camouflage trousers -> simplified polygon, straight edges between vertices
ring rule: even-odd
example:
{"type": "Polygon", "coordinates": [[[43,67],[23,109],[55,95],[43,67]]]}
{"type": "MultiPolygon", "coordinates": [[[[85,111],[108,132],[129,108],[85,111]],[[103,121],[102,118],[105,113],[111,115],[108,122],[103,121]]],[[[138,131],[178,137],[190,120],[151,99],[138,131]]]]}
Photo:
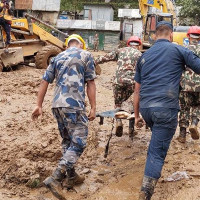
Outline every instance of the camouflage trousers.
{"type": "Polygon", "coordinates": [[[126,84],[120,85],[122,84],[115,84],[117,83],[113,84],[113,90],[114,96],[115,106],[117,107],[121,107],[121,104],[125,101],[133,94],[134,90],[134,84],[126,84]]]}
{"type": "Polygon", "coordinates": [[[200,118],[200,93],[198,92],[189,92],[181,91],[179,96],[180,104],[181,109],[179,117],[179,126],[187,128],[189,125],[190,120],[191,122],[191,117],[195,116],[199,118],[200,118]]]}
{"type": "Polygon", "coordinates": [[[97,51],[98,53],[98,43],[94,43],[94,51],[97,51]]]}
{"type": "Polygon", "coordinates": [[[88,119],[84,111],[79,111],[71,109],[63,108],[53,108],[52,110],[53,114],[57,121],[60,134],[62,138],[62,154],[63,154],[59,162],[59,165],[65,166],[68,168],[72,168],[76,162],[83,152],[83,151],[86,146],[87,137],[88,133],[88,119]]]}

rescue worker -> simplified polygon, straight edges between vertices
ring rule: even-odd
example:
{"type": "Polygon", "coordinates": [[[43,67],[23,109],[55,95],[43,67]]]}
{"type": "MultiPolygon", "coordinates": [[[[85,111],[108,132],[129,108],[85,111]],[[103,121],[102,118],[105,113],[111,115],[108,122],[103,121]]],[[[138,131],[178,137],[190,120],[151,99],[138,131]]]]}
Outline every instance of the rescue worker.
{"type": "Polygon", "coordinates": [[[173,27],[171,23],[164,21],[160,21],[156,27],[156,41],[154,45],[142,55],[138,61],[136,69],[135,80],[134,103],[135,123],[138,127],[142,120],[139,116],[139,111],[148,126],[151,128],[152,134],[148,149],[145,169],[144,176],[140,193],[139,200],[150,200],[153,194],[157,182],[161,175],[161,171],[172,139],[177,127],[178,111],[180,110],[179,103],[179,90],[181,76],[185,65],[191,68],[196,73],[200,74],[200,58],[187,48],[172,43],[173,35],[173,27]]]}
{"type": "Polygon", "coordinates": [[[10,43],[11,37],[10,38],[11,27],[13,11],[13,9],[10,5],[8,0],[1,0],[0,7],[0,24],[3,28],[6,34],[6,49],[10,43]]]}
{"type": "Polygon", "coordinates": [[[53,114],[57,121],[60,134],[62,138],[62,152],[63,154],[59,162],[57,167],[51,176],[45,179],[44,182],[45,186],[50,189],[54,196],[60,199],[66,199],[61,186],[64,179],[65,185],[68,189],[72,188],[75,184],[79,184],[83,182],[85,178],[79,175],[75,172],[74,166],[86,146],[88,131],[88,119],[91,121],[95,119],[96,113],[96,89],[94,80],[96,76],[94,66],[94,62],[92,54],[85,50],[85,43],[81,36],[74,34],[67,38],[67,44],[68,48],[63,52],[62,52],[52,59],[50,64],[45,72],[39,89],[37,101],[37,105],[32,114],[32,120],[37,119],[42,113],[42,105],[49,83],[53,83],[54,79],[56,80],[55,92],[54,95],[52,109],[53,114]],[[85,85],[87,88],[87,93],[91,107],[91,109],[88,117],[86,116],[85,103],[85,85]]]}
{"type": "Polygon", "coordinates": [[[98,34],[95,34],[93,42],[94,50],[95,51],[99,52],[98,51],[99,41],[98,34]]]}
{"type": "MultiPolygon", "coordinates": [[[[195,139],[199,139],[199,133],[197,127],[199,121],[200,113],[200,77],[193,72],[189,70],[186,70],[183,74],[182,78],[181,83],[180,101],[181,109],[179,117],[179,124],[180,130],[178,140],[179,142],[184,143],[186,142],[186,136],[187,128],[189,127],[189,131],[190,131],[192,139],[197,140],[195,139]],[[189,125],[190,120],[191,122],[190,128],[189,125]]],[[[200,57],[200,27],[196,26],[193,26],[189,28],[187,35],[189,39],[189,45],[185,47],[191,50],[197,55],[200,57]]]]}
{"type": "MultiPolygon", "coordinates": [[[[117,61],[117,65],[116,73],[113,85],[113,91],[114,95],[115,107],[120,109],[123,102],[125,101],[133,94],[134,90],[134,82],[133,78],[135,73],[135,67],[138,59],[141,55],[141,53],[139,50],[140,45],[142,44],[140,38],[136,36],[132,36],[128,39],[127,43],[127,47],[121,48],[115,51],[113,51],[103,56],[98,57],[95,61],[96,64],[100,64],[106,62],[113,61],[117,61]]],[[[117,118],[116,123],[116,136],[121,137],[123,133],[123,127],[122,120],[117,118]]],[[[134,131],[134,129],[130,123],[129,126],[129,135],[132,135],[131,131],[134,131]]]]}

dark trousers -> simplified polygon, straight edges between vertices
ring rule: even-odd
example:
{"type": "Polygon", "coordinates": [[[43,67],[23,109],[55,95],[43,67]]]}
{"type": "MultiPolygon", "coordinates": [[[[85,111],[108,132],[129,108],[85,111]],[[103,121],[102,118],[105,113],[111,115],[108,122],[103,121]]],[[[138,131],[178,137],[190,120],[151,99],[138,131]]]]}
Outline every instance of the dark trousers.
{"type": "Polygon", "coordinates": [[[11,36],[10,38],[11,26],[4,18],[0,18],[0,24],[3,28],[6,33],[6,45],[10,44],[11,36]]]}
{"type": "Polygon", "coordinates": [[[151,140],[148,148],[146,164],[145,169],[145,176],[151,177],[155,179],[159,179],[161,175],[162,168],[164,164],[164,161],[168,151],[170,144],[171,141],[176,130],[177,125],[178,111],[177,109],[163,108],[154,107],[152,108],[141,108],[140,111],[144,120],[151,129],[152,133],[151,140]]]}

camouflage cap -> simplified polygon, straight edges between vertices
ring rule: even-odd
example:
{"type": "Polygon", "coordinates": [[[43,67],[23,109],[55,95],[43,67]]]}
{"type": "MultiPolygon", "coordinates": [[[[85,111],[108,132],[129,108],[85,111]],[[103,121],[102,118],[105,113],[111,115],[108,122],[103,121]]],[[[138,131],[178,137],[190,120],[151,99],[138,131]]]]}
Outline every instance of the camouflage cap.
{"type": "Polygon", "coordinates": [[[164,25],[168,26],[173,32],[173,26],[170,22],[166,21],[161,21],[157,23],[156,29],[157,29],[161,26],[164,25]]]}

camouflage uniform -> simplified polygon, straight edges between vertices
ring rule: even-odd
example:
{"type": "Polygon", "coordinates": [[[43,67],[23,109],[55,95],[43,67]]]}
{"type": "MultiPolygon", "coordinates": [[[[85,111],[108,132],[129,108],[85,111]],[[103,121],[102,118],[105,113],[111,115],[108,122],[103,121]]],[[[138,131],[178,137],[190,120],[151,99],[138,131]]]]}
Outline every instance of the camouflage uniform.
{"type": "MultiPolygon", "coordinates": [[[[196,116],[196,117],[200,116],[200,77],[192,71],[188,69],[186,69],[182,76],[181,83],[180,102],[181,109],[179,117],[179,126],[182,127],[186,128],[189,126],[189,122],[192,116],[196,116]]],[[[200,57],[200,45],[189,45],[187,47],[200,57]]]]}
{"type": "Polygon", "coordinates": [[[121,104],[125,101],[133,94],[134,90],[134,83],[135,67],[138,59],[141,55],[140,51],[132,47],[124,47],[126,48],[121,48],[115,51],[113,51],[103,56],[98,57],[95,61],[95,63],[99,64],[110,61],[117,61],[117,68],[115,77],[113,85],[113,89],[115,102],[115,106],[117,107],[121,107],[121,104]]]}
{"type": "Polygon", "coordinates": [[[94,47],[94,51],[97,51],[98,52],[99,39],[98,36],[96,36],[95,34],[93,43],[94,47]]]}
{"type": "Polygon", "coordinates": [[[55,78],[56,80],[56,84],[52,108],[52,111],[58,123],[58,128],[61,136],[63,140],[62,143],[63,155],[59,163],[60,168],[65,165],[68,168],[73,168],[73,166],[82,153],[85,147],[88,133],[88,120],[85,111],[85,85],[86,81],[92,80],[96,77],[94,69],[94,61],[92,55],[88,52],[84,50],[73,47],[61,53],[52,60],[45,73],[43,77],[48,83],[52,83],[55,78]]]}

